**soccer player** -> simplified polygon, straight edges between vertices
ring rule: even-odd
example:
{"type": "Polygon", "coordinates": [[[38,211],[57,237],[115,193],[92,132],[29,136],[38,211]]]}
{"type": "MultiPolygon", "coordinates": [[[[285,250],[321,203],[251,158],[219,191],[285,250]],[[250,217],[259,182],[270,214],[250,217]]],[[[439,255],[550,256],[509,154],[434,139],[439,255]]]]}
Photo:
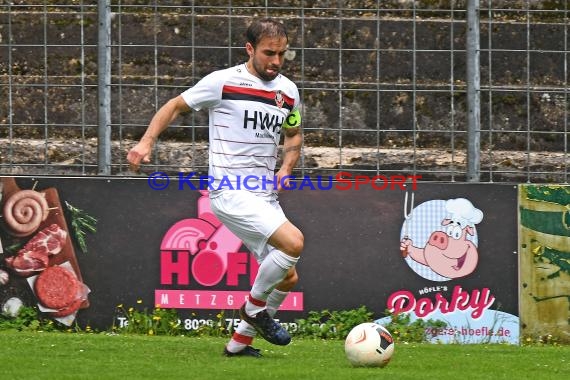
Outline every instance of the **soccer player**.
{"type": "Polygon", "coordinates": [[[240,309],[241,321],[223,352],[227,356],[262,356],[251,344],[256,332],[269,342],[278,345],[288,345],[291,339],[287,331],[273,319],[274,314],[299,279],[295,267],[304,246],[304,237],[301,231],[287,219],[277,199],[278,191],[290,185],[288,179],[299,158],[302,140],[301,131],[300,98],[297,86],[281,73],[285,54],[288,48],[288,34],[283,24],[273,19],[265,18],[253,21],[247,29],[245,49],[250,58],[245,63],[226,69],[214,71],[203,78],[197,84],[165,103],[153,117],[143,137],[128,153],[127,159],[133,170],[138,170],[139,164],[149,162],[152,148],[158,137],[179,114],[191,110],[209,109],[209,175],[214,178],[209,195],[212,209],[221,222],[239,238],[255,256],[260,264],[257,276],[250,290],[248,299],[240,309]],[[282,165],[275,174],[275,168],[281,135],[284,135],[282,165]]]}

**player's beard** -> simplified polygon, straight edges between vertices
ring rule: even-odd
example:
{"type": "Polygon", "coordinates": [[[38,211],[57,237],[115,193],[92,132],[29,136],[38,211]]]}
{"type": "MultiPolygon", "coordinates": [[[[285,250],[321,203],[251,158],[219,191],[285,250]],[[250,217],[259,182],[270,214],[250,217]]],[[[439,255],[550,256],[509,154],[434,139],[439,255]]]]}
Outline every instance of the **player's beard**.
{"type": "Polygon", "coordinates": [[[252,60],[252,66],[255,71],[260,78],[265,81],[271,81],[275,79],[279,74],[281,69],[281,67],[275,66],[270,66],[266,68],[265,68],[260,65],[254,60],[252,60]],[[268,73],[265,69],[269,68],[274,71],[272,73],[268,73]]]}

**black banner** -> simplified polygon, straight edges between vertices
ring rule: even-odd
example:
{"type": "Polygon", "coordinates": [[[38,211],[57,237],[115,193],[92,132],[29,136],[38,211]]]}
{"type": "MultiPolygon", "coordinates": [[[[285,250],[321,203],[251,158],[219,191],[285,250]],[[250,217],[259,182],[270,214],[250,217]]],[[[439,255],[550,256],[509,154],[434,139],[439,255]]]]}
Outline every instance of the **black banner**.
{"type": "MultiPolygon", "coordinates": [[[[280,202],[289,218],[305,234],[305,248],[298,265],[299,284],[285,302],[278,316],[282,322],[290,323],[307,316],[308,311],[353,309],[365,305],[380,319],[386,311],[411,313],[416,317],[448,320],[449,331],[433,331],[434,340],[468,342],[489,339],[514,342],[518,337],[517,220],[517,187],[512,185],[427,183],[378,187],[367,184],[355,188],[347,182],[311,184],[305,181],[280,195],[280,202]]],[[[41,305],[42,310],[65,323],[74,322],[102,330],[121,323],[115,316],[116,305],[176,308],[184,318],[212,318],[222,309],[232,317],[243,302],[258,268],[245,247],[219,223],[209,209],[208,193],[195,190],[186,182],[172,179],[158,191],[144,178],[18,178],[3,178],[2,219],[0,233],[3,250],[0,267],[10,279],[0,287],[3,301],[16,297],[26,304],[41,305]],[[47,217],[31,232],[17,232],[6,216],[9,200],[24,189],[42,193],[48,204],[47,217]],[[64,266],[83,284],[72,296],[62,295],[65,300],[49,307],[33,285],[47,267],[64,266]],[[47,253],[48,261],[42,266],[41,253],[28,253],[55,237],[48,231],[38,237],[39,232],[55,224],[69,234],[60,244],[63,251],[53,254],[47,253]],[[96,232],[85,231],[85,253],[75,231],[73,207],[96,219],[96,232]]]]}

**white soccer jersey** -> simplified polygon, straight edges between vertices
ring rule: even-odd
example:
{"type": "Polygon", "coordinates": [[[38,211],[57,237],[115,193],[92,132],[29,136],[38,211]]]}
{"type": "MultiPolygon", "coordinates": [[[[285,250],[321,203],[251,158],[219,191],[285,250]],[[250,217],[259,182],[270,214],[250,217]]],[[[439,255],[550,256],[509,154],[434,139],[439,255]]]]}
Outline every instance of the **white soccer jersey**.
{"type": "Polygon", "coordinates": [[[276,192],[277,184],[274,184],[274,173],[280,140],[282,124],[289,113],[299,107],[300,99],[297,85],[281,74],[271,81],[264,81],[249,73],[244,63],[231,68],[215,71],[203,78],[194,86],[183,92],[182,96],[188,106],[196,110],[209,108],[209,175],[213,181],[210,187],[211,192],[215,194],[218,190],[237,189],[248,190],[260,195],[270,195],[276,192]]]}

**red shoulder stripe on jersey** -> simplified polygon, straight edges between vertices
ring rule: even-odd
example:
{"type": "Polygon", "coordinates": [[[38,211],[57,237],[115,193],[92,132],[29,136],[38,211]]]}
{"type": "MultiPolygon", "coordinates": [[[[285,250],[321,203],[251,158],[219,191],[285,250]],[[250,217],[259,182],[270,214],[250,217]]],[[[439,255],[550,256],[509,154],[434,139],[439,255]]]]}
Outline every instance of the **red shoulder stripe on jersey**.
{"type": "MultiPolygon", "coordinates": [[[[276,95],[276,91],[270,91],[255,89],[247,87],[232,86],[228,85],[224,85],[222,92],[222,99],[225,95],[229,96],[234,95],[238,95],[245,100],[257,101],[261,101],[265,103],[269,100],[270,101],[274,101],[276,95]]],[[[294,105],[294,99],[282,93],[283,100],[288,106],[287,108],[291,109],[294,105]]]]}

